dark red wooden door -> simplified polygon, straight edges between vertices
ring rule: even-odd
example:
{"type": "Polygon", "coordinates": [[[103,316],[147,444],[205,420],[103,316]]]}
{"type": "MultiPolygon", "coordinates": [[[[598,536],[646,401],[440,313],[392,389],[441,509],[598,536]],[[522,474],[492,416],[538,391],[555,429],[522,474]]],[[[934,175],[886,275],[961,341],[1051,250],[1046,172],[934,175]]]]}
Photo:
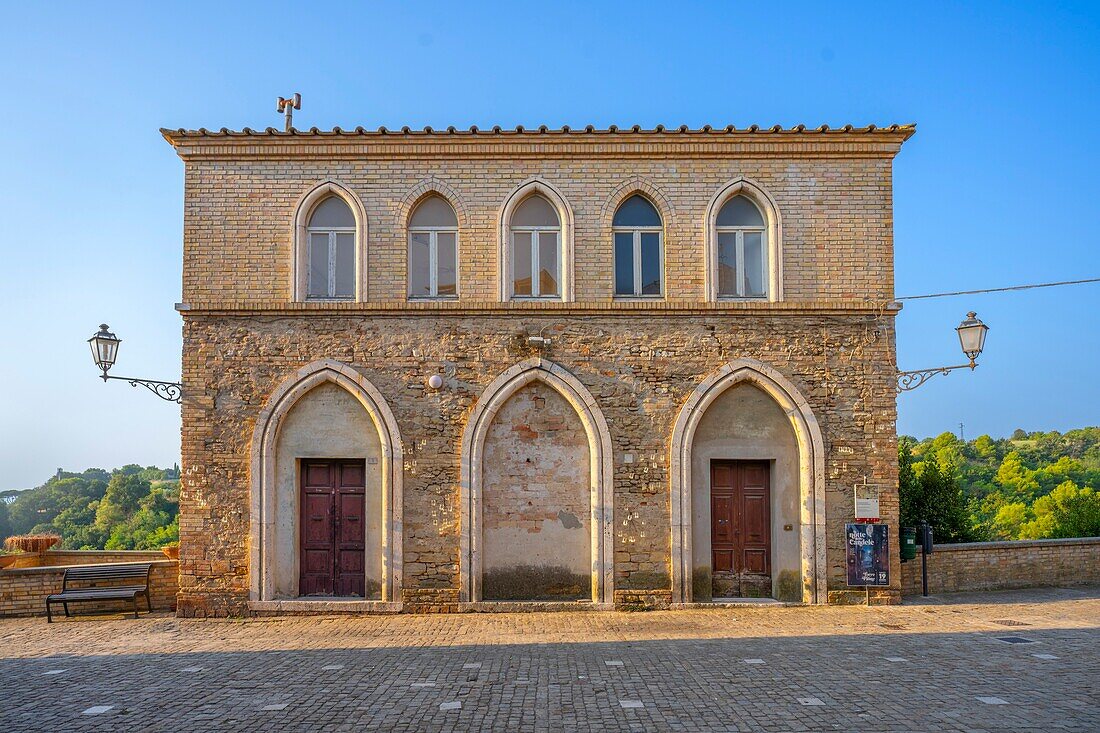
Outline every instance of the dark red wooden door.
{"type": "Polygon", "coordinates": [[[362,461],[303,460],[301,464],[301,483],[300,582],[299,595],[365,596],[365,469],[362,461]]]}
{"type": "MultiPolygon", "coordinates": [[[[734,574],[741,577],[737,585],[743,585],[745,576],[757,576],[755,583],[758,587],[763,580],[760,576],[770,576],[770,503],[769,466],[767,462],[753,461],[713,461],[711,465],[711,522],[712,570],[713,574],[734,574]]],[[[770,590],[770,578],[766,584],[770,590]]]]}

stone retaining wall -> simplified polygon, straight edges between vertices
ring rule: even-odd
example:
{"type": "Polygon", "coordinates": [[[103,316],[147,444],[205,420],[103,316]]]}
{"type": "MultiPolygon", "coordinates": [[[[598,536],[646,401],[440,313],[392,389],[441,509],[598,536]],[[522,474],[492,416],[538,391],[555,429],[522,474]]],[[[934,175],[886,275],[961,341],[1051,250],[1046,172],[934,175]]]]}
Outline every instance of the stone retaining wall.
{"type": "MultiPolygon", "coordinates": [[[[0,617],[33,616],[45,615],[45,599],[49,594],[61,592],[65,567],[73,567],[74,563],[64,565],[24,568],[11,568],[0,571],[0,617]]],[[[150,576],[150,600],[154,610],[175,610],[178,587],[178,561],[164,559],[162,554],[160,559],[154,561],[150,576]]],[[[125,610],[129,605],[122,601],[100,604],[85,603],[73,606],[71,610],[81,613],[102,610],[125,610]]],[[[143,602],[139,599],[139,607],[144,608],[143,602]]]]}
{"type": "MultiPolygon", "coordinates": [[[[1100,537],[1088,538],[994,542],[937,545],[928,560],[929,592],[933,594],[952,592],[1082,584],[1100,584],[1100,537]]],[[[902,565],[903,595],[920,595],[922,590],[921,559],[919,553],[917,558],[902,565]]]]}

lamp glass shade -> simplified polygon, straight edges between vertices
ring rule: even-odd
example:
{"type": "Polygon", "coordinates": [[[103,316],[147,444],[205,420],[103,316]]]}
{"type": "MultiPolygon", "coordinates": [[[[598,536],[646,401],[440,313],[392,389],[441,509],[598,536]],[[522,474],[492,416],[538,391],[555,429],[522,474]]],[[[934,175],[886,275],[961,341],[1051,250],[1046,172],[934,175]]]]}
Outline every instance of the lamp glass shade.
{"type": "Polygon", "coordinates": [[[975,312],[969,312],[967,318],[956,329],[959,336],[961,348],[965,355],[973,361],[983,350],[985,340],[989,327],[978,319],[975,312]]]}
{"type": "Polygon", "coordinates": [[[114,334],[109,332],[107,324],[101,324],[99,332],[94,335],[88,340],[95,363],[102,371],[107,372],[115,362],[120,341],[114,334]]]}

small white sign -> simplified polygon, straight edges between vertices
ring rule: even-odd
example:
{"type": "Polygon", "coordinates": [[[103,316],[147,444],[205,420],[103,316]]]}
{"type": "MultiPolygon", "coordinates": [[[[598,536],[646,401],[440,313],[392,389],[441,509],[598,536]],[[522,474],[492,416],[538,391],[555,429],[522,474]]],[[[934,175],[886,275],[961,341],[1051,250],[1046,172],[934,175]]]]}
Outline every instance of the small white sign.
{"type": "Polygon", "coordinates": [[[868,484],[865,476],[862,483],[854,485],[854,515],[857,521],[864,520],[880,520],[879,490],[876,486],[868,484]]]}

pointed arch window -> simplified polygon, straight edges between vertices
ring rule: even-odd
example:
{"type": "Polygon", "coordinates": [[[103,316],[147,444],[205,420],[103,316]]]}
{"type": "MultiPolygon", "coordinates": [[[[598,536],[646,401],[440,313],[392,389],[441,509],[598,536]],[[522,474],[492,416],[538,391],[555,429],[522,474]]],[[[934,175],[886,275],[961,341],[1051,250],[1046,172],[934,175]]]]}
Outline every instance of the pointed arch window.
{"type": "Polygon", "coordinates": [[[516,207],[509,222],[509,232],[511,243],[510,274],[511,296],[517,298],[561,299],[562,259],[561,255],[562,227],[558,213],[552,204],[542,195],[532,194],[516,207]]]}
{"type": "Polygon", "coordinates": [[[721,207],[716,218],[717,248],[717,296],[721,299],[767,299],[769,295],[769,261],[768,232],[764,216],[757,205],[745,195],[737,195],[728,199],[721,207]]]}
{"type": "Polygon", "coordinates": [[[409,250],[408,259],[409,281],[409,297],[415,299],[442,298],[455,298],[458,294],[458,221],[453,207],[440,196],[431,194],[416,207],[409,221],[409,250]]]}
{"type": "Polygon", "coordinates": [[[612,221],[614,244],[615,281],[615,296],[630,297],[662,296],[663,292],[663,238],[661,217],[652,203],[638,193],[627,198],[618,208],[612,221]]]}
{"type": "Polygon", "coordinates": [[[308,269],[306,298],[312,300],[350,300],[356,297],[356,224],[354,216],[348,204],[338,196],[332,195],[323,199],[311,212],[307,224],[308,249],[307,264],[308,269]]]}

